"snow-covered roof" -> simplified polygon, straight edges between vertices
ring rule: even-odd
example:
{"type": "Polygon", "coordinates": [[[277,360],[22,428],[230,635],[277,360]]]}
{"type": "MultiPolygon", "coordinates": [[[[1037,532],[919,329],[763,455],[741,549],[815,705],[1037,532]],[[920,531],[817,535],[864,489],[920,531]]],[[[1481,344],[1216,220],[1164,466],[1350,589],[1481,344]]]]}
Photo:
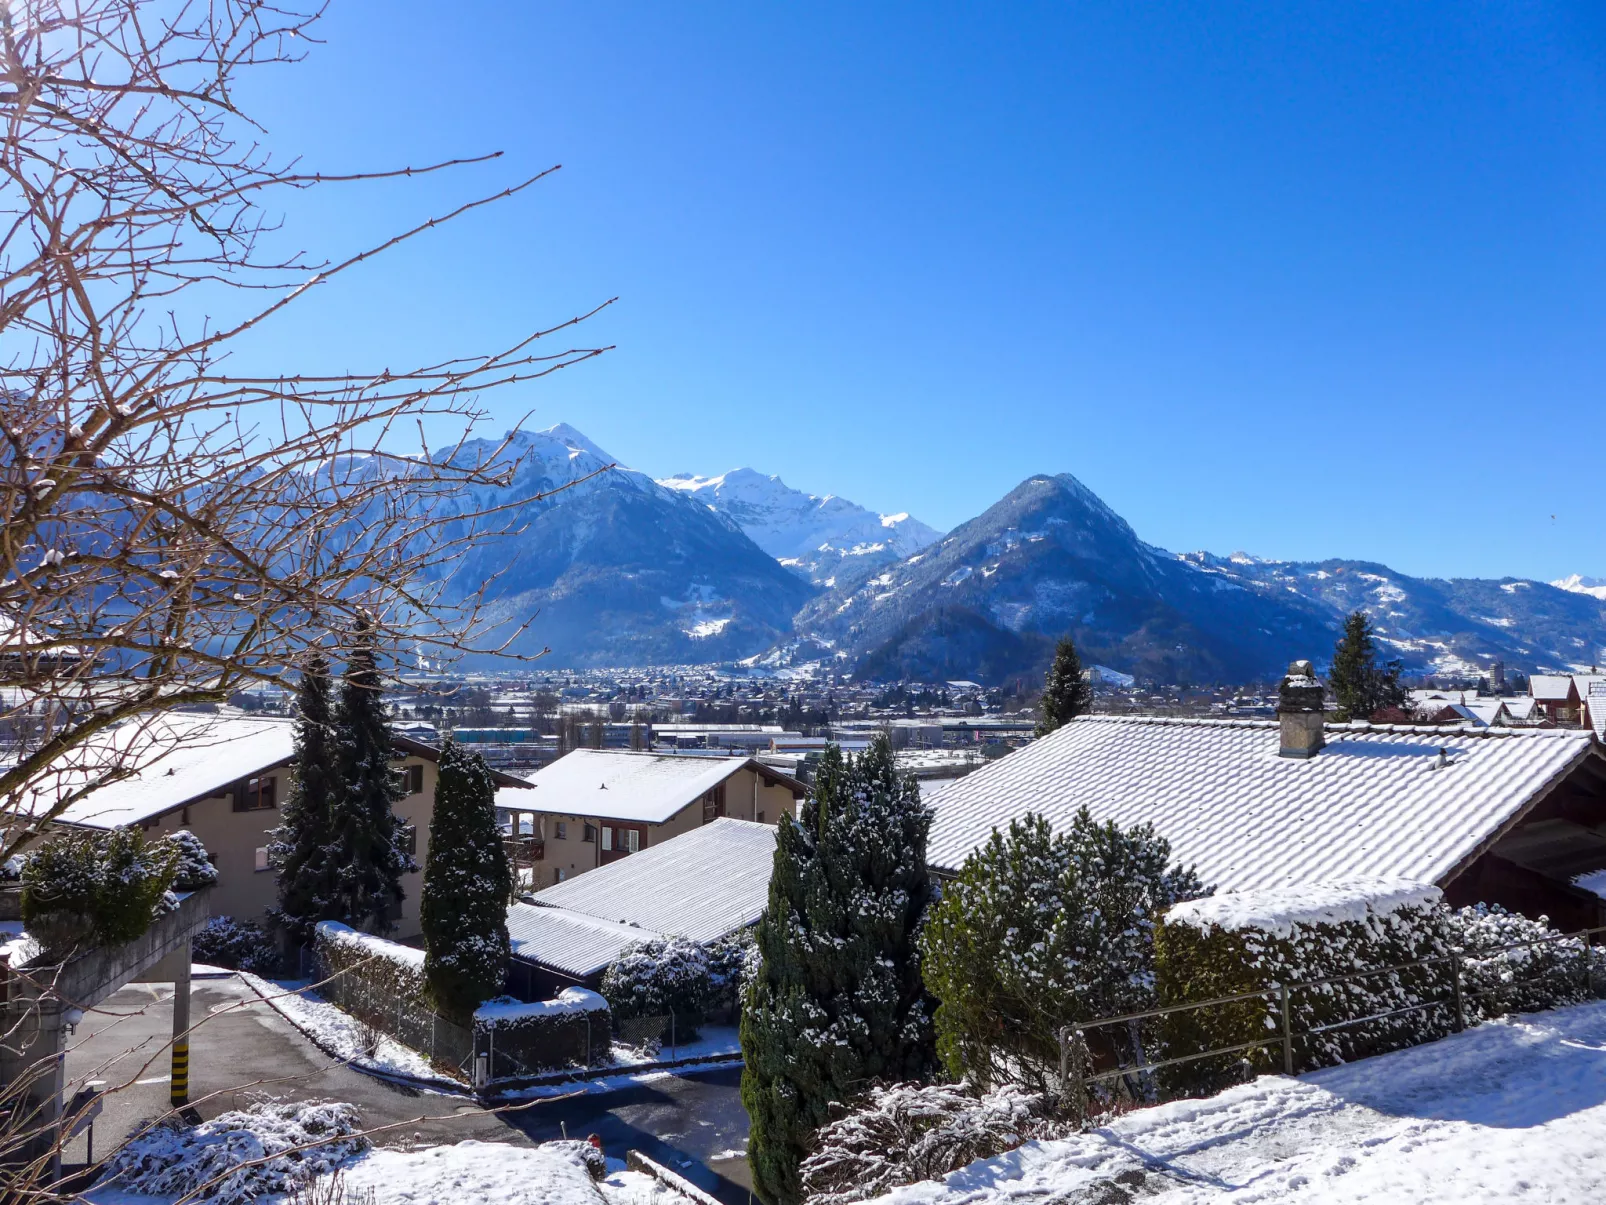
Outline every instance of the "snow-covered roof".
{"type": "Polygon", "coordinates": [[[232,784],[289,760],[293,753],[293,723],[288,719],[177,714],[124,725],[94,739],[65,758],[41,781],[30,810],[33,815],[45,815],[63,795],[82,788],[114,768],[128,771],[126,776],[102,786],[69,805],[59,818],[66,823],[96,827],[112,827],[136,823],[189,803],[223,793],[232,784]]]}
{"type": "Polygon", "coordinates": [[[699,941],[711,941],[757,921],[766,904],[775,850],[775,826],[731,818],[720,819],[534,894],[536,904],[699,941]]]}
{"type": "Polygon", "coordinates": [[[802,793],[801,784],[752,758],[709,758],[627,751],[580,749],[570,752],[532,775],[531,790],[498,790],[498,807],[647,823],[663,823],[740,770],[751,769],[772,782],[781,782],[802,793]]]}
{"type": "Polygon", "coordinates": [[[1438,883],[1495,836],[1550,784],[1591,755],[1592,736],[1577,730],[1429,728],[1328,724],[1326,748],[1309,760],[1279,757],[1278,722],[1084,716],[1040,740],[949,785],[936,797],[928,860],[940,869],[957,869],[994,829],[1033,810],[1060,828],[1085,804],[1096,818],[1131,825],[1150,822],[1170,841],[1175,861],[1195,866],[1204,882],[1220,892],[1368,877],[1438,883]]]}
{"type": "Polygon", "coordinates": [[[1530,679],[1530,693],[1533,698],[1549,701],[1564,702],[1570,698],[1574,680],[1568,675],[1532,675],[1530,679]]]}
{"type": "Polygon", "coordinates": [[[563,909],[520,903],[509,906],[507,920],[512,954],[581,978],[603,970],[629,945],[663,936],[653,931],[608,921],[563,909]]]}

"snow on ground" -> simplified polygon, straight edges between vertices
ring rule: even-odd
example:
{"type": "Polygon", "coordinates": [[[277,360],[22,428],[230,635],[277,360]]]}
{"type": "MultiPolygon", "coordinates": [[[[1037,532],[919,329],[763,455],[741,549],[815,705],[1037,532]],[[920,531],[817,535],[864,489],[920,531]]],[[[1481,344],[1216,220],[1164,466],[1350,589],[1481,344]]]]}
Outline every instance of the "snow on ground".
{"type": "Polygon", "coordinates": [[[359,1069],[384,1074],[400,1075],[438,1083],[442,1088],[461,1091],[465,1086],[438,1074],[421,1054],[385,1035],[379,1035],[377,1046],[371,1051],[366,1047],[363,1024],[299,982],[266,980],[245,972],[240,972],[241,978],[278,1013],[325,1051],[359,1069]]]}
{"type": "Polygon", "coordinates": [[[1151,1205],[1239,1202],[1267,1205],[1505,1205],[1512,1202],[1576,1205],[1601,1200],[1606,1191],[1606,1002],[1490,1022],[1429,1045],[1293,1078],[1268,1076],[1208,1099],[1181,1101],[1129,1114],[1100,1129],[1063,1141],[1032,1143],[998,1158],[977,1162],[945,1179],[898,1188],[881,1199],[882,1205],[1018,1205],[1035,1200],[1070,1205],[1131,1201],[1151,1205]]]}
{"type": "Polygon", "coordinates": [[[661,1044],[656,1053],[616,1043],[612,1047],[613,1060],[623,1068],[645,1064],[703,1058],[726,1057],[736,1058],[740,1056],[739,1030],[734,1026],[704,1025],[698,1028],[698,1039],[671,1047],[667,1042],[661,1044]]]}

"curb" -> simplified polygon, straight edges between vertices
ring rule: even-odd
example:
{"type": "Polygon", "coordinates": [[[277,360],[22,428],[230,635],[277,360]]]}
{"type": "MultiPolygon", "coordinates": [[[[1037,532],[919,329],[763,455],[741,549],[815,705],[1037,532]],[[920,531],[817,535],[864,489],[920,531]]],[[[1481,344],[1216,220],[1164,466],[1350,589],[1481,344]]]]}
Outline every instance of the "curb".
{"type": "Polygon", "coordinates": [[[647,1175],[699,1205],[723,1205],[716,1198],[678,1174],[635,1149],[627,1151],[626,1164],[628,1169],[647,1175]]]}

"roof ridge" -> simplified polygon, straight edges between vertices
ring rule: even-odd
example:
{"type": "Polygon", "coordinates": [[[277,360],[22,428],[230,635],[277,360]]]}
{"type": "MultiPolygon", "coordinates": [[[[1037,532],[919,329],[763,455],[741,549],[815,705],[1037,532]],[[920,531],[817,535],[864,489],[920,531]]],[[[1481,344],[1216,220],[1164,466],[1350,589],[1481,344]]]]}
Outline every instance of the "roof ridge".
{"type": "MultiPolygon", "coordinates": [[[[1324,731],[1340,733],[1370,733],[1408,735],[1433,735],[1486,738],[1503,737],[1553,737],[1574,738],[1591,735],[1583,729],[1490,727],[1486,728],[1470,728],[1463,725],[1414,725],[1332,720],[1324,722],[1324,731]]],[[[1270,729],[1279,727],[1278,719],[1139,715],[1088,714],[1073,718],[1072,723],[1145,724],[1159,726],[1270,729]]]]}

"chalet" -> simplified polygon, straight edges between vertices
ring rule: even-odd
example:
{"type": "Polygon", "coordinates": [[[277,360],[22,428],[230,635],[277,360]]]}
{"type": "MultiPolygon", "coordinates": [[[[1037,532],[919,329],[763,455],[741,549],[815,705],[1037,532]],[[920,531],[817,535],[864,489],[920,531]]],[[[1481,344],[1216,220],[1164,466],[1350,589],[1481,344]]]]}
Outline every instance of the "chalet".
{"type": "Polygon", "coordinates": [[[1530,695],[1548,719],[1560,723],[1576,723],[1579,719],[1580,697],[1573,675],[1545,675],[1535,674],[1530,679],[1530,695]]]}
{"type": "Polygon", "coordinates": [[[773,826],[783,813],[792,814],[807,790],[801,782],[753,758],[584,749],[578,748],[532,775],[528,791],[516,788],[498,790],[497,805],[510,832],[528,835],[531,890],[539,890],[641,852],[725,816],[773,826]]]}
{"type": "MultiPolygon", "coordinates": [[[[123,752],[128,773],[71,803],[58,822],[71,827],[106,828],[136,825],[152,836],[187,828],[202,840],[220,873],[210,893],[212,914],[259,921],[277,900],[277,880],[268,858],[269,833],[277,826],[294,769],[293,720],[281,718],[176,715],[133,727],[133,744],[123,752]]],[[[433,804],[438,748],[394,733],[394,768],[406,795],[395,807],[420,870],[404,876],[404,897],[396,933],[403,941],[419,935],[419,900],[433,804]]],[[[515,790],[524,780],[492,771],[500,789],[515,790]]],[[[65,778],[58,786],[69,790],[73,784],[65,778]]]]}
{"type": "Polygon", "coordinates": [[[1571,729],[1435,727],[1323,723],[1317,688],[1314,714],[1285,710],[1275,721],[1086,716],[947,787],[936,797],[928,860],[941,873],[953,874],[993,830],[1034,811],[1060,827],[1084,804],[1096,818],[1128,826],[1149,822],[1170,842],[1175,860],[1192,866],[1214,891],[1234,891],[1365,877],[1403,878],[1437,884],[1455,906],[1488,901],[1571,928],[1606,924],[1606,902],[1579,884],[1603,882],[1606,865],[1606,752],[1589,732],[1571,729]]]}
{"type": "Polygon", "coordinates": [[[725,817],[716,819],[643,851],[547,889],[508,909],[508,925],[512,948],[508,989],[525,1000],[547,999],[569,986],[599,987],[603,972],[630,944],[665,936],[677,936],[708,943],[756,923],[766,904],[775,851],[775,825],[725,817]]]}

